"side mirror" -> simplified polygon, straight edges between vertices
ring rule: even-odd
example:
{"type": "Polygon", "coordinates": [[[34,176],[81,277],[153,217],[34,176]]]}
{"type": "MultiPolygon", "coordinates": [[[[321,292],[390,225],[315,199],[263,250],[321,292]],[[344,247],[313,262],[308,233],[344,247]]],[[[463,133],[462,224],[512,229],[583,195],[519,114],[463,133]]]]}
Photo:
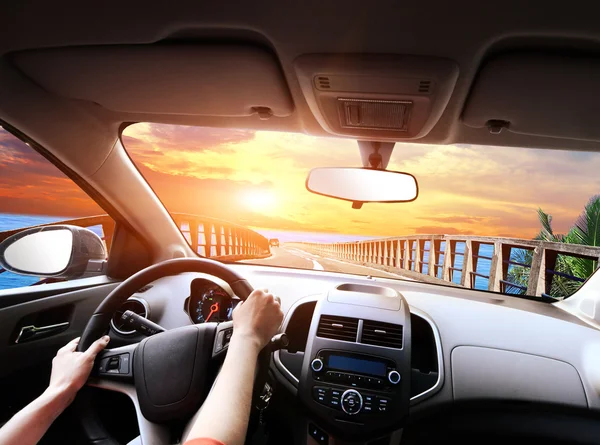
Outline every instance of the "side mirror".
{"type": "MultiPolygon", "coordinates": [[[[23,275],[31,275],[41,277],[66,278],[67,279],[79,277],[85,274],[90,262],[95,263],[103,263],[108,256],[102,239],[89,229],[68,225],[54,225],[27,229],[10,236],[0,243],[0,266],[8,271],[23,275]]],[[[101,264],[96,264],[94,270],[101,270],[101,264]]]]}
{"type": "Polygon", "coordinates": [[[388,203],[409,202],[415,200],[418,195],[418,185],[414,176],[408,173],[366,168],[336,167],[330,168],[324,167],[311,170],[306,181],[306,188],[311,192],[333,198],[350,201],[357,203],[366,203],[371,202],[388,203]]]}

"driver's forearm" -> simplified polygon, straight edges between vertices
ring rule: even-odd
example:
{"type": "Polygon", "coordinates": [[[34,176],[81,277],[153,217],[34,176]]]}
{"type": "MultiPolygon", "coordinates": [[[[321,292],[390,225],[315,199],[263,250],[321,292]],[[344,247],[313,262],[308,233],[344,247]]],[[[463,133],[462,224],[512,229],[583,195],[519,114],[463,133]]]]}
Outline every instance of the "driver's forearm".
{"type": "Polygon", "coordinates": [[[235,331],[228,348],[227,356],[215,384],[203,405],[199,414],[186,439],[190,440],[196,438],[211,438],[222,442],[227,445],[243,445],[247,429],[253,389],[259,346],[255,340],[243,337],[237,337],[235,331]]]}
{"type": "Polygon", "coordinates": [[[49,388],[40,396],[12,417],[0,430],[0,445],[35,445],[42,437],[46,432],[52,423],[62,412],[68,405],[72,399],[69,395],[63,392],[49,388]]]}

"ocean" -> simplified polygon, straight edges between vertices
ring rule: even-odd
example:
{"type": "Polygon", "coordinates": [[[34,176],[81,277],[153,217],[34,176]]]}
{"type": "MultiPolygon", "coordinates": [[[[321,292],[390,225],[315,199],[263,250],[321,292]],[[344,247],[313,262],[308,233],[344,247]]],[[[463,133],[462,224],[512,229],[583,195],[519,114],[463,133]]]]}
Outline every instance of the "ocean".
{"type": "MultiPolygon", "coordinates": [[[[281,243],[298,241],[317,242],[338,242],[355,241],[378,238],[377,237],[313,232],[303,232],[281,231],[253,228],[257,232],[268,238],[278,238],[281,243]]],[[[70,216],[52,216],[24,215],[0,213],[0,231],[8,230],[74,218],[70,216]]],[[[4,271],[0,276],[0,290],[28,286],[36,282],[39,278],[19,275],[4,271]]],[[[476,272],[488,276],[491,266],[491,260],[484,258],[479,258],[476,272]]],[[[493,251],[493,245],[480,245],[478,256],[492,257],[493,251]]],[[[488,278],[477,276],[475,280],[475,289],[486,290],[488,286],[488,278]]],[[[424,273],[427,273],[427,263],[429,259],[429,242],[426,242],[424,256],[424,273]]],[[[463,255],[455,255],[455,268],[462,268],[463,255]]],[[[453,282],[460,283],[461,271],[454,271],[453,282]]],[[[457,243],[456,253],[464,253],[465,243],[457,243]]],[[[101,236],[102,234],[100,226],[89,228],[101,236]]],[[[437,274],[441,279],[441,267],[437,274]]],[[[440,265],[443,261],[443,254],[439,261],[440,265]]],[[[445,248],[442,242],[442,250],[445,248]]]]}

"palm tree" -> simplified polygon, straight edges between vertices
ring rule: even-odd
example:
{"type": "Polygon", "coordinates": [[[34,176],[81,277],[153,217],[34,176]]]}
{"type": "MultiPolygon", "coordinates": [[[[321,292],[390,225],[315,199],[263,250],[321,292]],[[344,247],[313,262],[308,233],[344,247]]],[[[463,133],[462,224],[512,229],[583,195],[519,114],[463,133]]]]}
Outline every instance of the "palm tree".
{"type": "MultiPolygon", "coordinates": [[[[542,209],[538,209],[538,217],[542,227],[539,234],[533,239],[539,240],[591,246],[600,246],[600,195],[595,195],[589,201],[584,210],[579,216],[567,234],[555,234],[552,228],[552,216],[546,213],[542,209]]],[[[597,268],[598,262],[594,260],[579,258],[563,255],[558,255],[554,271],[586,280],[597,268]]],[[[581,282],[572,280],[563,276],[555,275],[552,281],[550,295],[555,298],[563,298],[572,294],[581,286],[581,282]]],[[[529,276],[529,268],[522,266],[512,266],[509,271],[507,281],[526,287],[529,276]]],[[[515,249],[515,256],[511,255],[511,260],[517,262],[530,265],[532,260],[532,250],[515,249]]],[[[525,290],[515,286],[507,286],[507,292],[514,294],[524,294],[525,290]]]]}

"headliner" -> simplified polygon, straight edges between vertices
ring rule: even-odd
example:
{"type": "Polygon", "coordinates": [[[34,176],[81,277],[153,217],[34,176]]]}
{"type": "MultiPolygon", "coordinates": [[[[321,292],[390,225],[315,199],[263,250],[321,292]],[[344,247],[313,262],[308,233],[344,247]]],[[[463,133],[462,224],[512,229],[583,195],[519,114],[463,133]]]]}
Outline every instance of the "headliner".
{"type": "MultiPolygon", "coordinates": [[[[145,44],[166,41],[222,42],[227,41],[260,43],[271,47],[281,63],[296,109],[290,116],[263,121],[254,116],[240,118],[139,115],[82,107],[106,124],[116,126],[121,123],[139,120],[198,125],[281,130],[328,136],[312,115],[302,93],[292,64],[299,55],[314,53],[353,53],[406,54],[444,57],[455,61],[459,68],[459,77],[450,101],[437,124],[427,136],[413,142],[433,144],[460,143],[597,150],[597,142],[522,135],[504,131],[499,135],[491,135],[486,128],[468,128],[460,119],[466,99],[482,61],[488,56],[505,48],[561,48],[600,52],[600,28],[596,14],[582,8],[547,2],[506,1],[499,5],[490,5],[477,1],[448,2],[444,1],[409,2],[349,0],[344,2],[258,2],[236,1],[206,3],[157,1],[150,3],[139,1],[107,1],[93,4],[71,1],[41,2],[13,2],[2,7],[3,25],[0,29],[0,55],[30,49],[88,45],[145,44]]],[[[0,85],[0,101],[3,108],[9,111],[14,99],[1,94],[6,85],[0,85]]]]}

